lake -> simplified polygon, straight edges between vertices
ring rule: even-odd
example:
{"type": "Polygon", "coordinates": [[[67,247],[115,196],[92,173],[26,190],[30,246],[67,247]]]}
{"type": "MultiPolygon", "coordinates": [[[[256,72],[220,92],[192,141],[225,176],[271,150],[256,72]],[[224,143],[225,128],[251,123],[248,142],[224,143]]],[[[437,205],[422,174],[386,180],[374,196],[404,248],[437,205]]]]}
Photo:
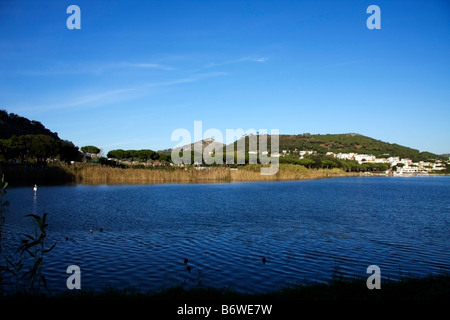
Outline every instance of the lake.
{"type": "Polygon", "coordinates": [[[100,289],[110,286],[118,288],[133,287],[146,292],[178,285],[193,287],[198,285],[233,289],[244,292],[266,292],[293,284],[307,282],[326,282],[336,276],[368,278],[366,270],[369,265],[379,265],[382,279],[399,279],[406,276],[422,276],[450,271],[450,176],[429,176],[425,177],[351,177],[298,181],[200,184],[104,185],[41,186],[34,198],[32,187],[8,188],[6,199],[12,203],[6,213],[3,234],[3,255],[19,245],[24,233],[31,233],[32,220],[24,215],[48,213],[48,244],[56,242],[56,248],[45,257],[44,272],[52,292],[66,291],[66,270],[69,265],[78,265],[81,270],[81,288],[100,289]]]}

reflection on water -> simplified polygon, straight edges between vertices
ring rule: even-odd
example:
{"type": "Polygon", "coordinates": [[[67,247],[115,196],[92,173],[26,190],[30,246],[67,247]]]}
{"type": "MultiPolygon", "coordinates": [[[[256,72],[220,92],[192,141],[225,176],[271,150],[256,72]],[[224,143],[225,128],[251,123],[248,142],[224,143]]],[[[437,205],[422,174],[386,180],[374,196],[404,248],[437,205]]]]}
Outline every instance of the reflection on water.
{"type": "Polygon", "coordinates": [[[75,264],[81,268],[82,288],[102,288],[109,285],[120,286],[133,286],[147,291],[178,284],[227,287],[250,292],[263,292],[306,280],[322,282],[330,280],[334,272],[347,276],[366,277],[366,268],[373,264],[380,266],[382,277],[397,278],[408,275],[419,276],[434,272],[449,271],[450,261],[449,229],[450,219],[450,177],[403,178],[381,177],[355,177],[305,181],[209,184],[191,184],[91,186],[84,185],[53,187],[40,187],[36,197],[28,188],[10,188],[8,196],[11,205],[6,215],[5,238],[6,247],[11,248],[31,223],[23,215],[48,213],[48,236],[50,242],[57,241],[55,249],[45,259],[45,270],[50,287],[55,291],[66,290],[66,267],[75,264]],[[190,273],[186,270],[185,257],[189,260],[190,273]]]}
{"type": "Polygon", "coordinates": [[[31,212],[33,214],[37,214],[37,195],[36,192],[33,196],[33,200],[31,212]]]}

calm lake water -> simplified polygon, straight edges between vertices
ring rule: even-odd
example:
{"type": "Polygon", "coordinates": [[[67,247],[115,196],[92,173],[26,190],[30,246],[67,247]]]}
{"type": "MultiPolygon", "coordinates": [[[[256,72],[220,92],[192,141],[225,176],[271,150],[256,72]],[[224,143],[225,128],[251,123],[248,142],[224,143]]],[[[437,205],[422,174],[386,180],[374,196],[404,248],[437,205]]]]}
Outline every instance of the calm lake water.
{"type": "Polygon", "coordinates": [[[144,291],[150,291],[177,285],[194,286],[198,284],[220,288],[226,287],[246,292],[264,292],[307,281],[326,282],[335,274],[368,278],[366,270],[369,265],[379,265],[382,279],[396,279],[406,276],[419,276],[450,271],[450,177],[425,177],[350,177],[302,181],[201,184],[117,185],[39,187],[38,195],[34,198],[32,187],[8,189],[7,199],[12,203],[6,213],[3,240],[3,255],[19,243],[23,232],[31,232],[32,220],[23,215],[48,213],[48,243],[57,242],[55,249],[45,257],[44,273],[53,292],[64,291],[66,287],[67,267],[74,264],[81,268],[81,288],[134,287],[144,291]],[[183,258],[188,258],[192,273],[186,270],[183,258]]]}

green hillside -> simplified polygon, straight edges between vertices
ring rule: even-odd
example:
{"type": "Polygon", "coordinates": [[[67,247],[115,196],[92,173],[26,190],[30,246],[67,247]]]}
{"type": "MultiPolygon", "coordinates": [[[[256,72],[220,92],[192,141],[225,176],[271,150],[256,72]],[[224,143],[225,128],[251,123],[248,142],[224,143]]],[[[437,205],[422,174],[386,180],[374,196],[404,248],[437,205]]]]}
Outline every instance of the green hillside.
{"type": "Polygon", "coordinates": [[[279,139],[280,150],[293,150],[296,148],[299,150],[313,150],[319,153],[333,152],[338,153],[346,153],[353,152],[363,154],[371,154],[378,157],[385,156],[398,156],[415,160],[426,160],[430,158],[435,159],[438,155],[427,152],[420,152],[419,150],[396,144],[386,142],[358,134],[352,133],[346,134],[318,134],[312,135],[308,134],[296,135],[281,135],[279,139]]]}
{"type": "Polygon", "coordinates": [[[28,119],[13,113],[9,113],[4,110],[0,110],[0,162],[18,162],[45,163],[47,159],[57,159],[68,162],[77,158],[78,154],[78,148],[72,142],[60,139],[56,133],[51,131],[38,121],[28,119]]]}
{"type": "MultiPolygon", "coordinates": [[[[386,142],[358,134],[354,133],[349,133],[345,134],[314,134],[282,135],[279,136],[279,151],[286,150],[291,152],[305,150],[310,150],[315,151],[319,154],[326,154],[327,152],[342,153],[350,153],[371,154],[378,157],[395,156],[399,156],[403,158],[409,158],[415,161],[420,160],[437,159],[438,155],[427,152],[420,152],[419,150],[396,144],[386,142]]],[[[249,142],[249,137],[247,136],[240,139],[245,139],[246,150],[248,150],[249,142]]],[[[270,149],[271,142],[270,135],[267,138],[268,149],[270,149]]],[[[235,146],[239,143],[236,140],[235,146]]]]}
{"type": "MultiPolygon", "coordinates": [[[[44,127],[39,121],[30,120],[15,114],[0,110],[0,161],[10,159],[17,159],[21,161],[32,160],[43,163],[47,158],[57,158],[68,161],[76,158],[78,154],[78,148],[72,142],[61,140],[57,134],[44,127]]],[[[420,152],[419,150],[393,143],[386,142],[369,137],[354,133],[338,134],[310,134],[306,133],[294,135],[279,135],[279,152],[286,150],[293,158],[300,150],[309,150],[316,151],[318,155],[324,155],[328,152],[341,153],[350,153],[371,154],[378,157],[397,156],[415,161],[435,159],[444,157],[428,152],[420,152]]],[[[237,150],[237,145],[244,139],[246,154],[249,150],[249,136],[245,136],[234,142],[234,150],[237,150]]],[[[271,149],[271,137],[267,136],[268,151],[271,149]]],[[[171,149],[158,152],[158,154],[170,154],[171,149]]],[[[202,140],[203,147],[212,141],[202,140]]],[[[142,151],[138,158],[146,157],[142,151]]],[[[118,154],[115,158],[122,158],[118,154]]],[[[190,150],[194,149],[192,144],[190,150]]]]}
{"type": "Polygon", "coordinates": [[[32,120],[25,118],[13,113],[9,113],[4,110],[0,110],[0,139],[7,139],[13,136],[34,135],[45,135],[51,137],[55,139],[59,139],[57,133],[51,132],[49,129],[45,128],[43,124],[38,121],[32,120]]]}

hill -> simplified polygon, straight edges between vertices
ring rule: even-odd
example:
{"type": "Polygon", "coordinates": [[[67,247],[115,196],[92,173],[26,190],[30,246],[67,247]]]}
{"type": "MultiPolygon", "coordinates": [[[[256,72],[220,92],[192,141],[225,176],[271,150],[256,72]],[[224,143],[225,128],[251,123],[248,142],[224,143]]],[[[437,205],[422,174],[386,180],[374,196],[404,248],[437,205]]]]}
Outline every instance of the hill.
{"type": "Polygon", "coordinates": [[[0,139],[7,139],[13,136],[34,135],[44,135],[49,136],[55,139],[59,139],[57,133],[52,132],[48,129],[41,123],[39,121],[31,120],[13,113],[8,114],[8,112],[4,110],[0,110],[0,139]]]}
{"type": "Polygon", "coordinates": [[[174,149],[167,149],[156,151],[159,153],[169,155],[172,153],[172,150],[177,150],[180,152],[187,152],[191,151],[192,152],[195,150],[200,150],[204,151],[206,149],[205,148],[218,150],[218,149],[222,147],[224,151],[225,149],[225,145],[211,138],[207,138],[196,142],[178,147],[174,149]]]}
{"type": "Polygon", "coordinates": [[[76,159],[79,153],[78,148],[72,142],[60,139],[56,133],[51,131],[38,121],[28,119],[13,113],[8,114],[6,110],[0,110],[0,162],[17,163],[37,163],[44,164],[48,160],[57,159],[68,162],[76,159]]]}
{"type": "MultiPolygon", "coordinates": [[[[420,152],[419,150],[393,143],[389,143],[356,133],[334,134],[311,134],[306,133],[294,135],[279,135],[279,151],[286,150],[295,153],[295,151],[308,150],[314,151],[324,156],[327,152],[342,153],[350,153],[371,154],[378,157],[393,156],[411,159],[415,161],[434,159],[442,157],[429,152],[420,152]]],[[[65,159],[72,158],[77,154],[76,147],[69,141],[64,141],[59,138],[57,133],[51,131],[38,121],[28,119],[13,113],[8,114],[5,110],[0,110],[0,153],[9,158],[19,158],[23,160],[30,156],[29,151],[34,152],[31,157],[42,159],[47,157],[51,158],[61,154],[61,150],[69,148],[70,155],[64,155],[65,159]],[[44,149],[51,152],[46,153],[44,149]],[[62,144],[66,148],[61,148],[62,144]]],[[[212,139],[206,139],[178,148],[184,151],[194,151],[196,145],[201,144],[201,149],[209,149],[225,147],[226,146],[212,139]]],[[[244,136],[234,142],[234,150],[237,150],[237,145],[244,139],[247,154],[249,150],[249,136],[244,136]]],[[[162,154],[170,154],[172,150],[168,149],[156,152],[162,154]]],[[[267,135],[268,150],[270,150],[271,140],[267,135]]]]}
{"type": "MultiPolygon", "coordinates": [[[[438,155],[428,152],[420,152],[419,150],[393,143],[389,143],[359,134],[355,133],[335,134],[310,134],[306,133],[295,135],[279,135],[279,148],[280,152],[283,150],[295,151],[308,150],[315,151],[319,154],[326,154],[327,152],[342,153],[350,153],[371,154],[377,156],[398,156],[402,158],[409,158],[415,161],[420,160],[437,159],[438,155]]],[[[248,150],[248,144],[249,136],[240,138],[245,140],[246,150],[248,150]]],[[[268,150],[270,147],[270,135],[267,138],[268,150]]],[[[235,147],[238,142],[239,140],[235,142],[235,147]]]]}
{"type": "Polygon", "coordinates": [[[203,151],[206,148],[213,149],[213,148],[217,149],[222,147],[224,149],[225,145],[219,142],[218,142],[211,138],[207,138],[200,141],[195,142],[189,145],[185,145],[176,149],[183,151],[193,151],[198,149],[203,151]]]}

